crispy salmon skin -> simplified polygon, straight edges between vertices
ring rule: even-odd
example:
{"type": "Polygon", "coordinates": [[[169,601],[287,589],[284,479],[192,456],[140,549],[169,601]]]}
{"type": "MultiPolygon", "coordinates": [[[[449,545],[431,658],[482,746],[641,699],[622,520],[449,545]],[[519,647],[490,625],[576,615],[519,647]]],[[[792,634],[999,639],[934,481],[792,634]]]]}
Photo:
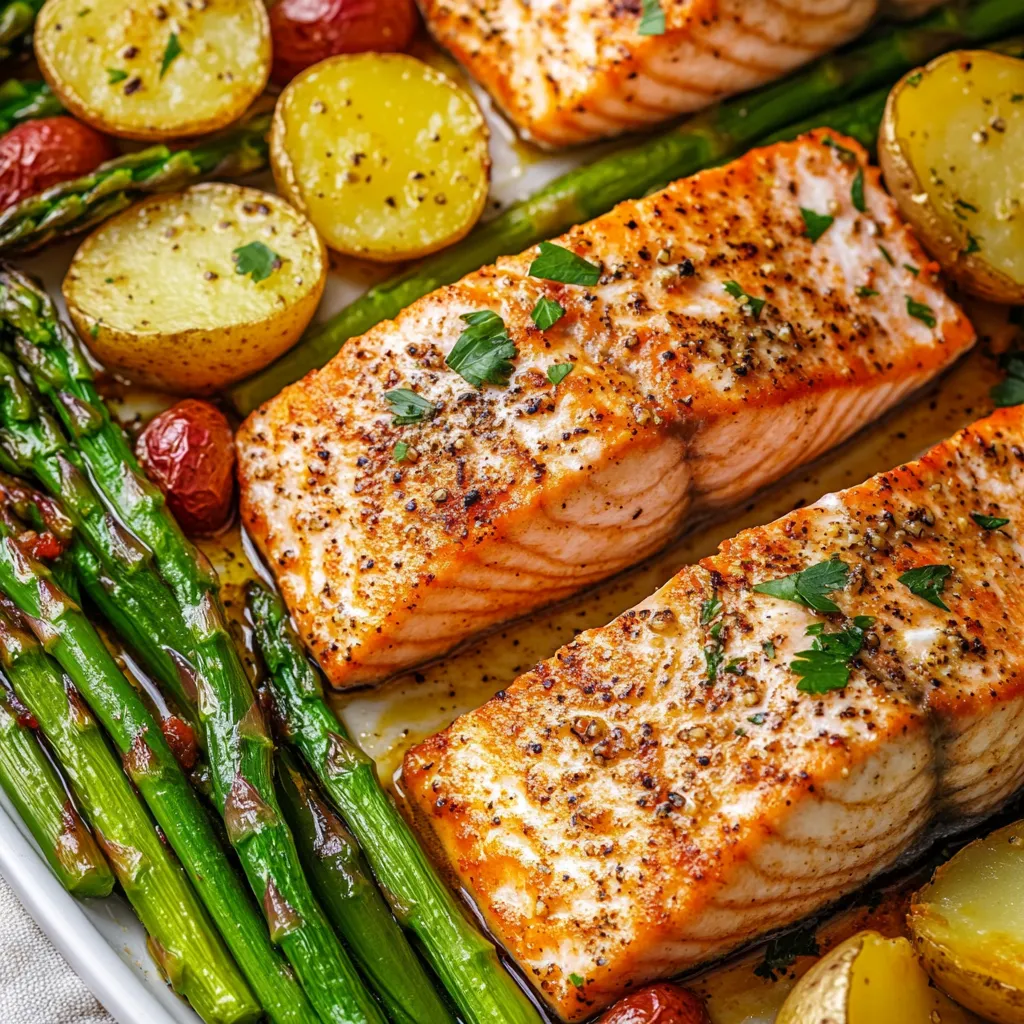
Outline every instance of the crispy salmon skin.
{"type": "Polygon", "coordinates": [[[920,840],[937,819],[955,823],[990,813],[1015,792],[1024,778],[1024,654],[1020,638],[1024,593],[1020,524],[1024,522],[1024,409],[1003,410],[934,448],[920,459],[727,541],[715,555],[681,571],[657,593],[603,628],[589,630],[486,704],[407,754],[404,787],[461,885],[471,894],[492,930],[555,1011],[567,1020],[581,1020],[637,985],[683,971],[821,908],[887,867],[920,840]]]}
{"type": "Polygon", "coordinates": [[[347,345],[326,367],[289,387],[251,416],[237,434],[243,520],[269,563],[305,641],[336,688],[367,684],[443,654],[466,638],[574,593],[644,558],[665,544],[696,510],[732,505],[844,439],[942,370],[974,343],[974,330],[934,280],[932,270],[856,143],[824,132],[760,150],[612,211],[555,241],[589,263],[597,284],[565,284],[530,275],[535,248],[439,289],[347,345]],[[509,385],[474,387],[444,362],[467,325],[462,316],[483,310],[498,314],[517,352],[509,385]],[[410,390],[435,413],[407,426],[395,423],[384,394],[410,390]],[[559,304],[565,315],[542,331],[531,317],[541,297],[559,304]],[[555,385],[550,374],[558,366],[572,370],[555,385]]]}
{"type": "Polygon", "coordinates": [[[867,25],[879,7],[876,0],[654,0],[652,13],[656,22],[663,13],[663,32],[644,15],[641,0],[567,0],[557,3],[528,0],[420,0],[429,30],[490,94],[524,135],[543,145],[556,147],[608,137],[706,107],[716,100],[777,78],[853,37],[867,25]]]}

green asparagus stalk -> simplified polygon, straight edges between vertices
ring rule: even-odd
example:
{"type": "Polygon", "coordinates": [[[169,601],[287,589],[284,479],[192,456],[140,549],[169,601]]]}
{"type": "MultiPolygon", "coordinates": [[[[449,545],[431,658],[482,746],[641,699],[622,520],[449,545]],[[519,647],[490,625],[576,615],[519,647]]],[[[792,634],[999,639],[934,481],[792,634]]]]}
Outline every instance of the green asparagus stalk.
{"type": "MultiPolygon", "coordinates": [[[[150,945],[169,981],[206,1022],[255,1021],[262,1013],[207,916],[181,868],[166,849],[92,716],[69,681],[43,650],[39,642],[16,623],[6,611],[0,610],[0,660],[19,698],[29,708],[58,758],[100,841],[127,896],[149,936],[150,945]]],[[[16,546],[7,533],[6,550],[17,565],[16,546]]],[[[136,757],[136,773],[142,765],[136,757]]],[[[138,747],[125,760],[136,756],[138,747]]]]}
{"type": "Polygon", "coordinates": [[[79,897],[103,897],[109,895],[114,885],[114,877],[95,840],[70,800],[59,777],[28,722],[28,711],[18,707],[12,694],[4,687],[0,687],[0,784],[21,818],[32,834],[55,875],[67,891],[79,897]]]}
{"type": "Polygon", "coordinates": [[[505,1021],[537,1021],[536,1013],[498,959],[494,946],[471,924],[433,868],[404,819],[379,782],[373,761],[348,738],[342,725],[324,699],[320,678],[309,662],[290,623],[282,600],[260,583],[249,587],[248,606],[258,647],[268,668],[268,684],[276,713],[284,723],[283,734],[299,751],[358,839],[400,924],[414,936],[466,1022],[505,1021]]]}
{"type": "Polygon", "coordinates": [[[978,43],[1024,29],[1024,6],[1017,0],[981,0],[970,6],[959,4],[944,7],[916,23],[896,26],[816,62],[796,74],[751,93],[732,98],[668,130],[621,149],[562,176],[472,232],[465,240],[382,282],[320,326],[270,366],[232,388],[228,394],[237,411],[246,414],[309,371],[325,364],[348,339],[362,334],[377,323],[393,317],[419,297],[505,255],[514,254],[607,211],[623,200],[636,198],[676,178],[687,176],[730,157],[795,121],[817,115],[817,125],[829,122],[820,112],[874,88],[894,83],[905,71],[950,48],[978,43]]]}
{"type": "Polygon", "coordinates": [[[15,44],[30,33],[39,11],[43,5],[43,0],[6,0],[0,7],[0,60],[7,59],[14,51],[15,44]]]}
{"type": "Polygon", "coordinates": [[[0,253],[36,249],[52,240],[81,232],[124,209],[145,195],[179,190],[206,178],[240,177],[263,169],[267,166],[268,152],[265,136],[269,128],[271,114],[261,112],[227,132],[188,148],[172,151],[163,145],[156,145],[135,153],[125,154],[101,165],[90,173],[74,180],[57,184],[17,203],[0,214],[0,253]]]}
{"type": "Polygon", "coordinates": [[[5,133],[17,125],[29,120],[50,117],[62,114],[64,110],[63,106],[47,85],[41,81],[24,81],[16,79],[9,79],[0,86],[0,133],[5,133]]]}
{"type": "Polygon", "coordinates": [[[296,757],[286,747],[277,754],[277,779],[282,808],[296,838],[303,864],[323,907],[374,988],[395,1024],[453,1024],[452,1016],[438,996],[431,981],[376,886],[358,844],[312,782],[305,775],[296,757]]]}
{"type": "Polygon", "coordinates": [[[313,1007],[326,1021],[383,1023],[381,1012],[314,898],[304,876],[291,834],[282,816],[273,785],[272,742],[227,625],[218,594],[218,579],[207,561],[186,538],[165,505],[162,494],[146,479],[123,432],[113,422],[93,383],[92,372],[74,335],[59,319],[49,297],[28,278],[7,266],[0,268],[0,318],[13,332],[17,355],[68,431],[89,474],[129,530],[153,553],[157,570],[176,600],[187,628],[189,645],[182,653],[191,669],[196,710],[205,740],[216,802],[249,881],[265,910],[273,941],[279,943],[295,969],[313,1007]]]}

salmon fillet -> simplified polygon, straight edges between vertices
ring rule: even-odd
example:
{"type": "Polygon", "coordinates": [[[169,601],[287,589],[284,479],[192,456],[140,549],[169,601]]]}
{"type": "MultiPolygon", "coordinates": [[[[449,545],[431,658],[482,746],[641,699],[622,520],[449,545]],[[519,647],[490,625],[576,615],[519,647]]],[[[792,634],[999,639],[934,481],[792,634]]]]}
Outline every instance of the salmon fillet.
{"type": "Polygon", "coordinates": [[[717,100],[777,78],[857,35],[875,15],[879,0],[660,0],[665,26],[663,34],[641,34],[642,0],[419,0],[430,32],[492,96],[523,135],[543,145],[557,147],[608,137],[706,107],[717,100]]]}
{"type": "Polygon", "coordinates": [[[935,282],[924,255],[854,142],[822,133],[748,154],[572,230],[558,242],[590,262],[601,276],[596,286],[561,284],[529,275],[536,249],[481,270],[414,303],[398,317],[349,342],[327,366],[288,388],[248,418],[238,434],[242,519],[272,568],[306,643],[336,688],[368,684],[445,653],[466,638],[574,593],[637,562],[666,544],[694,512],[732,505],[841,441],[941,370],[974,343],[973,328],[935,282]],[[466,326],[461,315],[486,309],[499,314],[518,352],[509,386],[474,388],[444,363],[466,326]],[[435,405],[436,415],[415,425],[394,425],[384,394],[409,389],[435,405]],[[541,297],[559,302],[566,314],[543,332],[530,316],[541,297]],[[801,208],[835,219],[814,243],[808,236],[801,208]],[[561,363],[573,371],[555,387],[547,373],[561,363]],[[395,462],[395,443],[412,446],[413,455],[395,462]],[[864,177],[863,213],[852,199],[864,177]]]}
{"type": "Polygon", "coordinates": [[[1018,406],[981,421],[913,462],[736,537],[607,626],[586,632],[487,703],[407,754],[403,784],[422,820],[431,826],[441,853],[492,929],[555,1012],[578,1021],[644,982],[673,975],[820,909],[897,861],[939,820],[958,825],[996,810],[1024,781],[1024,651],[1020,639],[1024,592],[1020,531],[1024,518],[1024,411],[1018,406]],[[821,612],[752,587],[836,559],[846,568],[846,582],[827,595],[839,612],[821,612]],[[819,693],[824,669],[799,674],[800,654],[830,635],[860,627],[861,650],[840,662],[849,676],[845,685],[819,693]],[[939,588],[910,584],[905,572],[943,565],[939,588]],[[971,514],[1001,517],[983,526],[971,514]]]}

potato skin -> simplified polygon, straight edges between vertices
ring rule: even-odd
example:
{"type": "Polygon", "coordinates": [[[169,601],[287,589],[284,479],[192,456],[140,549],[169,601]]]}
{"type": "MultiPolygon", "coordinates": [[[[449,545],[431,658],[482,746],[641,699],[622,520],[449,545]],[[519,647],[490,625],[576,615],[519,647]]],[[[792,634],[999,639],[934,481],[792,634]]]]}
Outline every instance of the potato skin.
{"type": "Polygon", "coordinates": [[[137,455],[146,473],[165,495],[168,506],[186,533],[191,536],[212,534],[223,528],[232,517],[235,455],[232,430],[225,416],[211,403],[188,398],[154,418],[139,437],[136,447],[137,455]]]}
{"type": "Polygon", "coordinates": [[[597,1024],[710,1024],[710,1018],[701,999],[686,989],[670,983],[661,983],[651,985],[622,999],[615,1004],[598,1019],[597,1024]]]}
{"type": "Polygon", "coordinates": [[[0,210],[8,208],[23,199],[59,182],[70,180],[91,172],[101,163],[114,157],[116,151],[111,141],[91,127],[66,115],[21,123],[0,138],[0,210]]]}
{"type": "Polygon", "coordinates": [[[344,53],[403,51],[409,46],[419,26],[419,16],[413,0],[280,0],[269,9],[274,54],[272,80],[283,86],[304,69],[328,57],[344,53]]]}

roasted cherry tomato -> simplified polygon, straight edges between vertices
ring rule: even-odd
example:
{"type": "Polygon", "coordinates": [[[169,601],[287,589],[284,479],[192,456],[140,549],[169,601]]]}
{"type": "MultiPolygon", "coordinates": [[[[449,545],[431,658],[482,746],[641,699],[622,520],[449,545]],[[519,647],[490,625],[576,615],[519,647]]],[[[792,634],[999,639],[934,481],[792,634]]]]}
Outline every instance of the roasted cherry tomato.
{"type": "Polygon", "coordinates": [[[659,983],[640,990],[622,999],[599,1018],[597,1024],[710,1024],[710,1019],[702,1000],[686,989],[674,984],[659,983]]]}
{"type": "Polygon", "coordinates": [[[407,48],[418,28],[419,16],[413,0],[279,0],[269,10],[274,54],[272,77],[276,83],[285,84],[302,70],[328,57],[343,53],[380,52],[398,52],[407,48]]]}
{"type": "Polygon", "coordinates": [[[54,184],[84,175],[115,155],[115,150],[110,140],[92,128],[70,117],[59,116],[24,122],[0,137],[0,209],[4,209],[54,184]]]}
{"type": "Polygon", "coordinates": [[[232,430],[224,415],[213,405],[205,401],[190,399],[179,403],[154,418],[137,440],[137,454],[148,476],[164,492],[169,507],[186,533],[192,535],[213,533],[223,527],[231,517],[234,488],[234,465],[235,457],[232,430]]]}

